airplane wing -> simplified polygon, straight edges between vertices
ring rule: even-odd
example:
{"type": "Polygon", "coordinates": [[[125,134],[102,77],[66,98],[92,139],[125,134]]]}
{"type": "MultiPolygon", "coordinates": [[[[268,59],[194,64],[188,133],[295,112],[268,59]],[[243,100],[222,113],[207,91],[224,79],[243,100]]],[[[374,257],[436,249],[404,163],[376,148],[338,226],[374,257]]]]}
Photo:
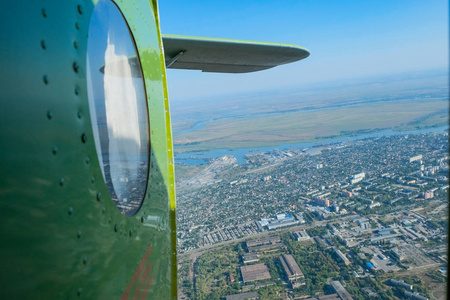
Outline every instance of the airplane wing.
{"type": "Polygon", "coordinates": [[[200,70],[204,72],[233,73],[244,73],[258,71],[268,69],[276,66],[293,62],[303,59],[309,56],[309,50],[300,46],[289,44],[245,41],[240,40],[196,37],[163,34],[162,37],[166,66],[166,68],[179,69],[200,70]]]}

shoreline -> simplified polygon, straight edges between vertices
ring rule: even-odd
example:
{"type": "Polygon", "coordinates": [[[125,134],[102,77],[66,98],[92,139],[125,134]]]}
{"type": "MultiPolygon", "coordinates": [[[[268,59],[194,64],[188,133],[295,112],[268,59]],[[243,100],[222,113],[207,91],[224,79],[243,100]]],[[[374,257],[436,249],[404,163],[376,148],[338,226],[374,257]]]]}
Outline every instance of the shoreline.
{"type": "Polygon", "coordinates": [[[334,138],[320,140],[313,142],[285,143],[277,145],[271,146],[248,147],[242,148],[231,148],[229,149],[223,148],[188,151],[184,152],[175,152],[175,163],[190,165],[194,165],[207,164],[212,159],[223,156],[228,155],[236,157],[239,165],[245,164],[244,158],[246,154],[251,153],[263,152],[275,150],[279,150],[283,151],[288,149],[309,148],[318,147],[330,144],[335,144],[352,141],[388,136],[428,133],[449,131],[449,125],[434,127],[429,127],[413,130],[395,131],[391,129],[380,130],[359,134],[342,136],[334,138]]]}

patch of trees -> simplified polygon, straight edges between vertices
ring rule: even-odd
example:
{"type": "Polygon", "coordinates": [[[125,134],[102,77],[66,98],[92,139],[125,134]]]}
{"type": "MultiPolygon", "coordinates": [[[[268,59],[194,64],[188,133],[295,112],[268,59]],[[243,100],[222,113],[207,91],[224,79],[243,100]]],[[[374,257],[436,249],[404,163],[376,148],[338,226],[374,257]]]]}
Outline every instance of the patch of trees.
{"type": "Polygon", "coordinates": [[[329,278],[337,278],[338,274],[334,265],[330,265],[334,262],[328,260],[317,248],[315,244],[308,246],[304,246],[300,243],[290,240],[285,240],[285,243],[289,251],[294,258],[305,275],[305,285],[296,289],[296,292],[305,295],[313,295],[318,292],[322,292],[329,278]]]}
{"type": "Polygon", "coordinates": [[[328,233],[325,227],[315,227],[306,230],[309,236],[311,237],[318,236],[322,236],[327,234],[328,233]]]}

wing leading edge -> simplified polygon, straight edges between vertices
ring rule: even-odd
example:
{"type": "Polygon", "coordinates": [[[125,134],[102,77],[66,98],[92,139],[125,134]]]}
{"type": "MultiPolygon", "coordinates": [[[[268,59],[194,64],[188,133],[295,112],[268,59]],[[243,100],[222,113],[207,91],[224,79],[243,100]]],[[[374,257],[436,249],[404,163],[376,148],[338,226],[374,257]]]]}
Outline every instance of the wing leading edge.
{"type": "Polygon", "coordinates": [[[166,66],[167,68],[178,69],[200,70],[204,72],[233,73],[245,73],[263,70],[304,59],[310,55],[309,50],[301,46],[286,44],[247,41],[227,39],[194,37],[167,34],[162,36],[166,66]]]}

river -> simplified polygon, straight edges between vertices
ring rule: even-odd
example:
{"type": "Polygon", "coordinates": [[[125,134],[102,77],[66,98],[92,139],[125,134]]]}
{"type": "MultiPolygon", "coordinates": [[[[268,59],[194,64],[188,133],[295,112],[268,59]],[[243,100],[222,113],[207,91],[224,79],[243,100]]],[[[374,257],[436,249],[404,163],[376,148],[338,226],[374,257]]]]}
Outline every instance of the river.
{"type": "Polygon", "coordinates": [[[193,152],[175,153],[175,162],[190,165],[195,165],[208,163],[208,160],[227,155],[236,157],[238,164],[245,164],[245,155],[252,153],[257,153],[275,150],[283,150],[303,148],[307,148],[324,145],[341,143],[385,136],[402,135],[419,134],[426,133],[443,132],[449,129],[449,126],[444,126],[440,127],[433,127],[416,130],[406,131],[401,131],[385,130],[346,137],[342,137],[324,140],[308,143],[303,143],[283,144],[275,146],[250,148],[224,149],[216,149],[204,152],[193,152]]]}

